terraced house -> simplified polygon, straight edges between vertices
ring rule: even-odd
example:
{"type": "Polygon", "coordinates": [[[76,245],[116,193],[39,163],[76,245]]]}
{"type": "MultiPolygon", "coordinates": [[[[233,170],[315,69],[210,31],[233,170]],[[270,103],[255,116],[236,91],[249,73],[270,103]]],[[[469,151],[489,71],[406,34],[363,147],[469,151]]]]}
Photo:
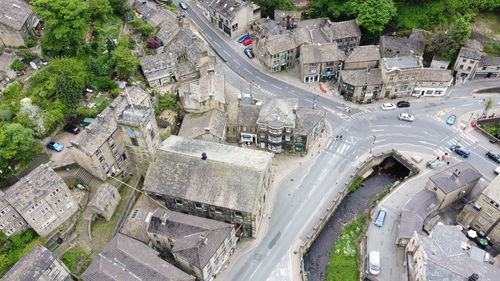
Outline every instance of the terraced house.
{"type": "Polygon", "coordinates": [[[419,75],[423,66],[420,58],[413,56],[400,56],[396,57],[381,58],[381,69],[382,79],[384,87],[382,91],[381,98],[392,98],[406,96],[410,95],[413,91],[418,80],[419,75]]]}
{"type": "Polygon", "coordinates": [[[338,48],[337,43],[325,43],[327,44],[303,45],[300,48],[300,74],[303,82],[315,82],[327,80],[333,80],[338,78],[338,72],[342,67],[343,62],[345,59],[345,55],[343,51],[338,48]]]}
{"type": "Polygon", "coordinates": [[[32,6],[27,3],[27,1],[17,0],[0,0],[0,47],[17,47],[25,45],[24,39],[36,32],[40,29],[40,22],[39,20],[32,10],[32,6]]]}
{"type": "Polygon", "coordinates": [[[202,3],[203,14],[212,25],[219,29],[231,38],[235,38],[245,33],[253,22],[261,17],[260,14],[260,7],[252,3],[252,1],[232,0],[200,0],[202,3]]]}

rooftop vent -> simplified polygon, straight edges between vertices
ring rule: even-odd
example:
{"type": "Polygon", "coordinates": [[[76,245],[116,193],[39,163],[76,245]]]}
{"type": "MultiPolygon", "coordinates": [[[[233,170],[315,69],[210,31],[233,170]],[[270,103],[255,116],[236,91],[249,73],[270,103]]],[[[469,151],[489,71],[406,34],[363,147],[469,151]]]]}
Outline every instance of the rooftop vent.
{"type": "Polygon", "coordinates": [[[461,173],[462,172],[457,169],[455,169],[455,171],[453,173],[454,176],[459,177],[461,173]]]}

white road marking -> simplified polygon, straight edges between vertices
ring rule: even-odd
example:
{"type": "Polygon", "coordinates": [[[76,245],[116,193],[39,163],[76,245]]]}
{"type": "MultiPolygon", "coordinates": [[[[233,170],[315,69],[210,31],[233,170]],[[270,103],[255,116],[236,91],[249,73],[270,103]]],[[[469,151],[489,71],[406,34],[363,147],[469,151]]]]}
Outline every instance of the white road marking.
{"type": "Polygon", "coordinates": [[[380,139],[382,140],[377,140],[373,143],[377,143],[381,142],[386,141],[385,139],[380,139]]]}
{"type": "Polygon", "coordinates": [[[221,46],[215,41],[212,42],[220,48],[221,46]]]}
{"type": "Polygon", "coordinates": [[[225,50],[222,51],[229,57],[231,57],[231,55],[225,50]]]}
{"type": "Polygon", "coordinates": [[[283,89],[273,84],[269,84],[272,86],[280,90],[284,90],[283,89]]]}
{"type": "Polygon", "coordinates": [[[258,76],[256,76],[256,79],[258,79],[262,81],[263,82],[267,82],[265,80],[258,76]]]}
{"type": "Polygon", "coordinates": [[[375,132],[381,132],[385,130],[383,129],[373,129],[370,131],[375,132]]]}
{"type": "Polygon", "coordinates": [[[238,64],[238,61],[234,60],[235,63],[239,66],[241,66],[239,62],[238,64]]]}
{"type": "Polygon", "coordinates": [[[312,102],[312,101],[308,99],[303,99],[308,102],[312,102]]]}
{"type": "Polygon", "coordinates": [[[434,144],[428,142],[422,141],[417,141],[420,143],[426,144],[427,145],[434,146],[434,144]]]}

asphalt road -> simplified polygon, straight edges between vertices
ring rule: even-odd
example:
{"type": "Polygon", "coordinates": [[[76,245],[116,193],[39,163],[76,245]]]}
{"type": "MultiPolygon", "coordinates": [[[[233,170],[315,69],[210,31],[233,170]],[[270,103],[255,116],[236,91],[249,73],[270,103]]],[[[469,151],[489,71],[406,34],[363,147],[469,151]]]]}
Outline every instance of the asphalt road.
{"type": "MultiPolygon", "coordinates": [[[[483,147],[490,144],[479,143],[465,132],[460,122],[453,126],[446,125],[445,121],[449,114],[460,116],[468,112],[484,109],[484,102],[471,96],[470,92],[477,88],[499,85],[499,80],[474,82],[454,88],[452,97],[417,100],[410,98],[412,104],[411,108],[383,111],[376,105],[367,106],[362,110],[355,109],[348,115],[343,112],[344,107],[341,103],[319,96],[317,100],[317,108],[323,108],[327,113],[327,119],[335,130],[334,135],[343,135],[344,141],[340,142],[331,138],[320,154],[307,166],[287,178],[280,184],[267,233],[262,240],[256,242],[257,245],[233,262],[227,272],[220,276],[224,280],[232,281],[277,280],[290,280],[290,268],[287,259],[294,254],[290,249],[297,239],[304,239],[316,223],[319,217],[342,188],[363,157],[371,150],[376,152],[393,148],[409,151],[433,153],[437,156],[446,152],[451,153],[447,148],[452,144],[460,144],[472,152],[471,158],[465,160],[482,172],[488,180],[493,176],[492,172],[496,165],[484,157],[484,153],[492,147],[483,147]],[[413,122],[400,121],[397,117],[402,112],[410,112],[417,119],[413,122]]],[[[245,92],[252,91],[256,96],[285,98],[298,97],[300,106],[310,106],[315,94],[273,78],[257,69],[244,57],[228,45],[227,39],[223,39],[201,18],[191,8],[185,12],[201,28],[206,38],[227,64],[225,71],[226,80],[237,88],[242,87],[245,92]],[[252,89],[247,82],[253,81],[252,89]]],[[[495,105],[500,104],[500,98],[495,96],[495,105]]]]}

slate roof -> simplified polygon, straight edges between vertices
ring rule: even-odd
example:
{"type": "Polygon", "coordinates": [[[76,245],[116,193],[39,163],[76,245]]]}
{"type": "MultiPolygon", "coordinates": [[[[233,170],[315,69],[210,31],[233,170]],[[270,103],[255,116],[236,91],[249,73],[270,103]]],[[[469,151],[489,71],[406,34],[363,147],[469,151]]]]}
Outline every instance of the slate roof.
{"type": "Polygon", "coordinates": [[[205,6],[207,6],[213,9],[224,16],[230,20],[232,20],[236,14],[245,4],[246,3],[240,0],[207,0],[209,1],[205,1],[205,6]]]}
{"type": "Polygon", "coordinates": [[[274,10],[274,19],[277,21],[281,20],[283,18],[286,22],[286,19],[289,15],[291,19],[291,20],[296,19],[300,19],[301,17],[301,13],[300,11],[288,10],[274,10]]]}
{"type": "MultiPolygon", "coordinates": [[[[478,67],[495,66],[499,66],[500,68],[500,57],[490,56],[482,56],[478,64],[478,67]]],[[[479,69],[476,71],[480,71],[479,69]]]]}
{"type": "Polygon", "coordinates": [[[344,70],[340,71],[340,76],[342,81],[353,86],[358,86],[373,85],[382,84],[382,75],[380,69],[373,69],[367,70],[363,69],[361,70],[344,70]]]}
{"type": "Polygon", "coordinates": [[[154,234],[165,237],[173,241],[172,253],[180,257],[192,266],[202,269],[207,265],[212,257],[217,254],[217,251],[231,233],[234,227],[230,224],[214,220],[185,214],[162,209],[157,209],[151,218],[148,228],[148,232],[154,234]]]}
{"type": "Polygon", "coordinates": [[[344,52],[338,48],[337,43],[324,43],[326,44],[303,45],[300,47],[300,51],[301,63],[307,64],[310,63],[317,63],[337,61],[344,61],[346,56],[344,52]]]}
{"type": "Polygon", "coordinates": [[[460,162],[430,177],[429,180],[435,184],[437,188],[441,189],[445,194],[447,194],[463,187],[464,186],[481,178],[482,174],[475,169],[466,162],[460,162]],[[454,171],[460,172],[459,176],[454,175],[454,171]]]}
{"type": "Polygon", "coordinates": [[[185,116],[183,120],[182,125],[178,134],[180,136],[194,139],[208,133],[214,135],[220,139],[222,139],[225,133],[226,123],[226,115],[218,110],[212,110],[201,114],[189,114],[185,116]],[[208,132],[206,131],[208,128],[208,132]]]}
{"type": "Polygon", "coordinates": [[[268,30],[271,34],[276,35],[283,33],[287,33],[290,31],[288,31],[282,26],[276,23],[276,21],[268,19],[263,25],[262,23],[262,28],[268,30]]]}
{"type": "Polygon", "coordinates": [[[458,57],[462,57],[470,59],[479,60],[481,59],[482,54],[480,50],[466,47],[462,47],[460,50],[458,57]]]}
{"type": "Polygon", "coordinates": [[[264,102],[259,115],[257,123],[262,124],[266,124],[272,127],[277,128],[287,126],[285,127],[295,128],[296,124],[295,122],[296,120],[295,110],[298,103],[298,99],[294,98],[290,98],[288,99],[268,99],[264,102]]]}
{"type": "Polygon", "coordinates": [[[297,46],[294,39],[292,34],[290,33],[287,33],[279,35],[273,36],[269,38],[261,40],[263,46],[271,56],[283,52],[296,48],[297,46]]]}
{"type": "Polygon", "coordinates": [[[388,72],[397,69],[401,69],[399,70],[405,69],[418,68],[422,68],[422,64],[419,59],[413,56],[399,56],[395,57],[388,57],[382,58],[382,62],[388,72]]]}
{"type": "Polygon", "coordinates": [[[500,203],[500,175],[499,175],[495,177],[488,186],[484,189],[482,193],[486,196],[492,200],[493,200],[498,203],[500,203]]]}
{"type": "Polygon", "coordinates": [[[442,60],[437,57],[433,57],[433,58],[431,62],[430,68],[441,69],[447,69],[450,63],[450,61],[448,61],[442,60]]]}
{"type": "Polygon", "coordinates": [[[451,70],[443,69],[423,68],[419,76],[418,81],[440,82],[450,82],[452,79],[452,75],[451,70]]]}
{"type": "Polygon", "coordinates": [[[119,201],[120,201],[120,196],[117,188],[110,184],[106,183],[100,186],[90,201],[87,205],[87,207],[93,207],[110,216],[113,214],[119,201]],[[108,206],[114,206],[114,208],[108,208],[108,206]]]}
{"type": "MultiPolygon", "coordinates": [[[[422,56],[424,52],[425,48],[425,41],[420,41],[412,39],[406,37],[390,36],[380,36],[380,46],[386,49],[391,49],[394,53],[394,51],[398,51],[407,53],[411,52],[417,55],[422,56]]],[[[381,50],[384,51],[386,50],[381,50]]]]}
{"type": "Polygon", "coordinates": [[[378,60],[380,59],[380,53],[379,46],[377,45],[367,45],[365,46],[359,46],[355,47],[346,59],[345,61],[346,63],[353,62],[362,62],[378,60]]]}
{"type": "Polygon", "coordinates": [[[169,54],[165,53],[161,53],[156,55],[150,55],[139,58],[142,70],[145,77],[148,82],[171,76],[175,73],[175,64],[173,58],[169,54]]]}
{"type": "Polygon", "coordinates": [[[427,189],[423,189],[415,194],[406,204],[401,211],[401,215],[400,222],[398,226],[398,239],[409,239],[412,235],[414,231],[418,231],[416,232],[421,234],[424,221],[429,214],[436,209],[439,204],[439,201],[435,193],[427,189]]]}
{"type": "MultiPolygon", "coordinates": [[[[44,247],[40,245],[34,245],[31,251],[24,255],[0,280],[3,281],[38,281],[41,276],[45,273],[49,266],[56,262],[57,257],[50,251],[44,247]]],[[[69,274],[67,271],[65,274],[67,277],[69,274]]],[[[63,274],[60,276],[64,276],[64,272],[63,274]]]]}
{"type": "Polygon", "coordinates": [[[143,195],[141,195],[132,208],[127,218],[124,222],[119,232],[125,235],[147,244],[150,242],[150,238],[147,233],[147,227],[150,221],[152,214],[158,207],[156,202],[143,195]]]}
{"type": "Polygon", "coordinates": [[[144,244],[127,236],[118,233],[105,247],[97,256],[81,277],[83,281],[135,281],[139,280],[158,281],[194,281],[195,278],[185,273],[179,269],[158,257],[158,252],[144,244]]]}
{"type": "Polygon", "coordinates": [[[325,118],[326,113],[324,111],[315,109],[298,108],[296,113],[297,117],[297,134],[302,135],[309,135],[312,129],[316,127],[316,126],[321,120],[325,118]]]}
{"type": "Polygon", "coordinates": [[[161,20],[157,27],[157,31],[155,36],[165,45],[167,45],[171,43],[174,37],[178,34],[181,29],[179,19],[170,11],[164,10],[167,12],[161,12],[166,14],[161,20]]]}
{"type": "Polygon", "coordinates": [[[333,41],[334,40],[353,37],[361,37],[361,32],[357,23],[356,20],[347,20],[349,21],[335,22],[331,22],[329,21],[324,25],[323,30],[329,39],[333,41]]]}
{"type": "Polygon", "coordinates": [[[16,0],[0,0],[0,23],[5,25],[16,30],[20,30],[32,12],[32,7],[26,1],[16,0]]]}
{"type": "Polygon", "coordinates": [[[243,126],[247,127],[247,131],[249,127],[256,127],[256,123],[260,112],[261,106],[262,105],[250,104],[242,104],[239,106],[238,115],[238,120],[237,122],[238,126],[243,126]]]}
{"type": "Polygon", "coordinates": [[[258,207],[258,202],[262,196],[259,183],[271,163],[273,154],[266,152],[258,151],[206,141],[189,139],[177,136],[171,136],[163,142],[157,151],[156,158],[147,171],[144,187],[146,191],[194,201],[244,212],[255,213],[258,207]],[[201,155],[205,151],[208,160],[202,160],[201,155]]]}
{"type": "Polygon", "coordinates": [[[90,156],[94,154],[97,149],[117,130],[117,124],[115,118],[119,116],[128,104],[130,102],[135,105],[144,104],[149,97],[149,96],[145,91],[138,87],[127,88],[129,99],[124,91],[116,98],[111,102],[109,106],[104,109],[86,129],[79,133],[71,142],[74,146],[76,146],[90,156]]]}

